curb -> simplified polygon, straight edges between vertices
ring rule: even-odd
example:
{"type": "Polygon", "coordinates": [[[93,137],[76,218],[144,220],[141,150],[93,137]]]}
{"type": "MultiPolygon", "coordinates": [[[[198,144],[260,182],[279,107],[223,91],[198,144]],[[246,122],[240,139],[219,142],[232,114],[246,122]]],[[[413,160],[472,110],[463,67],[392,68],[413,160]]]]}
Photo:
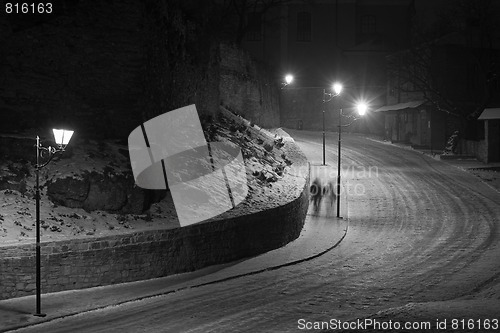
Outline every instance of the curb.
{"type": "Polygon", "coordinates": [[[133,298],[106,305],[80,311],[76,311],[46,319],[22,325],[17,325],[0,329],[0,332],[7,332],[23,328],[31,327],[41,324],[50,322],[61,319],[95,311],[103,310],[112,307],[156,297],[167,295],[186,290],[194,289],[205,286],[217,284],[236,279],[276,270],[286,267],[291,266],[315,259],[329,252],[338,246],[343,241],[347,234],[349,227],[349,219],[345,218],[344,220],[347,224],[342,237],[335,243],[326,249],[308,257],[288,262],[283,264],[271,266],[266,268],[218,279],[211,281],[184,286],[166,291],[133,298]]]}

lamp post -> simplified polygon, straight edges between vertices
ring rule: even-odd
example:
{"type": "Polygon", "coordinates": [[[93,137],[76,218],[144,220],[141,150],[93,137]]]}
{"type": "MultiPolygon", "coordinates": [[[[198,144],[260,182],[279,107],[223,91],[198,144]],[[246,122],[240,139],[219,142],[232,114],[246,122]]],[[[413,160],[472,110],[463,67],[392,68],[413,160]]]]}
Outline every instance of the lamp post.
{"type": "MultiPolygon", "coordinates": [[[[332,89],[335,93],[330,93],[323,89],[323,104],[324,104],[330,101],[335,97],[339,96],[341,92],[343,87],[340,83],[337,82],[332,85],[332,89]]],[[[326,164],[326,140],[325,117],[325,106],[323,106],[322,114],[323,140],[323,166],[327,165],[326,164]]],[[[281,90],[287,86],[293,82],[294,78],[291,74],[287,74],[284,78],[284,82],[282,82],[281,90]]],[[[320,88],[318,87],[302,87],[305,88],[320,88]]]]}
{"type": "MultiPolygon", "coordinates": [[[[340,202],[341,198],[340,194],[341,180],[341,131],[342,127],[346,127],[351,125],[355,121],[360,118],[349,116],[353,120],[348,124],[344,125],[343,126],[341,122],[343,114],[342,112],[342,108],[339,108],[339,116],[338,133],[339,131],[338,138],[338,164],[337,187],[337,218],[340,218],[340,202]]],[[[356,105],[357,112],[359,116],[365,116],[367,109],[367,105],[361,102],[356,105]]]]}
{"type": "Polygon", "coordinates": [[[64,152],[65,148],[69,142],[74,131],[58,129],[53,129],[54,137],[57,148],[51,147],[43,147],[40,143],[40,138],[36,136],[36,164],[35,168],[36,178],[35,192],[36,206],[36,313],[33,315],[40,317],[44,317],[47,315],[41,312],[41,262],[40,239],[40,197],[39,174],[41,169],[50,163],[56,153],[60,152],[64,152]],[[40,158],[48,158],[43,164],[40,164],[40,158]],[[47,157],[42,155],[47,154],[47,157]]]}
{"type": "MultiPolygon", "coordinates": [[[[323,103],[329,102],[330,101],[335,97],[339,96],[342,90],[342,85],[339,83],[335,83],[332,87],[334,94],[326,92],[326,89],[323,89],[323,103]],[[327,95],[330,99],[326,100],[325,96],[326,98],[327,95]]],[[[323,140],[323,164],[321,165],[325,166],[326,164],[326,157],[325,150],[326,152],[325,134],[326,130],[325,129],[325,106],[323,106],[323,112],[322,110],[323,116],[323,134],[322,132],[323,140]]]]}

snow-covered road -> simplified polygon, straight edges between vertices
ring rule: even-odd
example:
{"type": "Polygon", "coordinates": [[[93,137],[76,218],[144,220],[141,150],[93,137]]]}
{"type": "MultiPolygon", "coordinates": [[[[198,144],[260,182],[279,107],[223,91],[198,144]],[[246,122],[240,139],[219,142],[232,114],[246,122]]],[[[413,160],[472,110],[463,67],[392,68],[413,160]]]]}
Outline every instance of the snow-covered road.
{"type": "MultiPolygon", "coordinates": [[[[413,302],[439,301],[480,294],[486,297],[499,299],[500,267],[500,194],[468,173],[459,169],[416,152],[367,139],[361,136],[345,134],[343,138],[342,167],[344,186],[347,190],[350,224],[346,238],[337,248],[313,260],[272,271],[129,303],[62,319],[25,329],[19,332],[286,332],[299,331],[299,323],[338,319],[343,320],[365,316],[380,310],[413,302]]],[[[321,132],[289,131],[314,166],[322,163],[321,132]]],[[[335,133],[329,133],[327,140],[327,163],[335,168],[337,159],[337,146],[335,133]]]]}

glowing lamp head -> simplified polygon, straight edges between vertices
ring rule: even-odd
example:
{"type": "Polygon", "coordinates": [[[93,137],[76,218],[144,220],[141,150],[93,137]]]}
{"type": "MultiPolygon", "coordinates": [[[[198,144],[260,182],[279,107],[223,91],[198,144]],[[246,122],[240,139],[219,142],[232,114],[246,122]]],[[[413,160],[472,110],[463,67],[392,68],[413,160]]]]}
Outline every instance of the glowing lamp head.
{"type": "Polygon", "coordinates": [[[358,103],[356,109],[357,107],[357,111],[360,116],[362,116],[366,114],[368,107],[366,103],[358,103]]]}
{"type": "Polygon", "coordinates": [[[338,95],[341,93],[343,87],[342,86],[340,83],[334,83],[333,88],[333,90],[337,96],[338,95]]]}
{"type": "Polygon", "coordinates": [[[60,129],[53,129],[54,136],[55,142],[59,147],[64,148],[69,142],[74,132],[75,131],[60,129]]]}
{"type": "Polygon", "coordinates": [[[285,76],[285,82],[287,85],[292,83],[294,78],[293,77],[293,76],[289,74],[285,76]]]}

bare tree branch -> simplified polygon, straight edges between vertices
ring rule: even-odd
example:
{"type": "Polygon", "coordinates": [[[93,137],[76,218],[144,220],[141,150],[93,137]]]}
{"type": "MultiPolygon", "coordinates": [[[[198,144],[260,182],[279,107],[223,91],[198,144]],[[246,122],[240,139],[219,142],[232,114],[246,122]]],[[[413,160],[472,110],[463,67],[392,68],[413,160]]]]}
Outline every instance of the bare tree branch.
{"type": "Polygon", "coordinates": [[[440,110],[463,119],[475,119],[491,99],[490,86],[497,81],[497,69],[494,65],[494,56],[491,52],[493,38],[500,29],[490,9],[491,0],[458,0],[456,6],[447,9],[438,15],[440,19],[428,29],[417,25],[413,29],[412,47],[406,51],[390,56],[388,60],[388,75],[399,84],[393,84],[391,88],[399,94],[420,93],[422,98],[440,110]],[[470,44],[462,44],[459,49],[467,53],[464,58],[468,65],[474,68],[474,83],[477,87],[471,102],[475,100],[475,106],[464,104],[462,99],[457,100],[456,96],[448,93],[449,89],[441,83],[447,74],[443,72],[435,62],[435,56],[447,42],[444,38],[452,36],[453,33],[460,36],[470,44]],[[470,38],[472,32],[474,37],[470,38]]]}

